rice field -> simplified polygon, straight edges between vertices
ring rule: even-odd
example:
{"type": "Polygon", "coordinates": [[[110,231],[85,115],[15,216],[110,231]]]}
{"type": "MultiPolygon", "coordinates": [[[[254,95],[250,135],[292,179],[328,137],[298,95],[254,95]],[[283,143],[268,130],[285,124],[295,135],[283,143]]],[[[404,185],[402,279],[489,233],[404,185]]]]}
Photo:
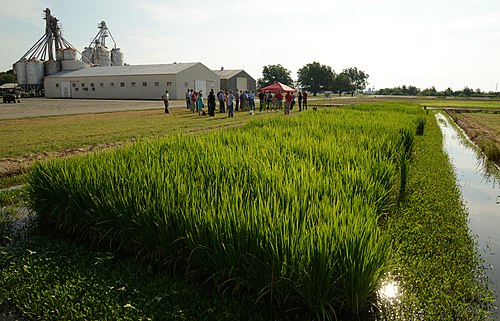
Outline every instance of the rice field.
{"type": "Polygon", "coordinates": [[[52,160],[35,164],[27,179],[31,206],[40,216],[41,221],[62,232],[76,235],[97,243],[109,245],[164,264],[175,270],[211,283],[225,292],[251,294],[258,300],[272,303],[285,309],[295,308],[307,310],[322,319],[334,319],[338,312],[359,315],[365,313],[374,300],[382,275],[390,268],[391,240],[379,228],[381,220],[404,197],[405,183],[410,172],[413,141],[416,134],[423,132],[425,113],[416,105],[386,103],[382,105],[359,105],[344,109],[311,111],[296,116],[255,120],[242,127],[190,136],[180,135],[149,141],[139,141],[119,149],[95,153],[76,158],[52,160]]]}

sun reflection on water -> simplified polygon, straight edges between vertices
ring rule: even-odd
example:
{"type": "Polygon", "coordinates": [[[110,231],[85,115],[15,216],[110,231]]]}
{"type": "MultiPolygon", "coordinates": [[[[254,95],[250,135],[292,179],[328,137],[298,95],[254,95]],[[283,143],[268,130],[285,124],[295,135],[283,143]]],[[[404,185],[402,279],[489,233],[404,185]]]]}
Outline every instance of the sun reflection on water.
{"type": "Polygon", "coordinates": [[[380,289],[376,292],[381,300],[385,300],[391,302],[389,303],[394,303],[398,301],[402,294],[401,292],[400,285],[398,281],[394,276],[390,275],[388,275],[384,280],[381,285],[380,289]]]}
{"type": "Polygon", "coordinates": [[[392,300],[396,299],[399,295],[399,286],[397,282],[393,280],[390,282],[388,282],[382,286],[378,293],[379,293],[380,297],[381,297],[388,300],[392,300]]]}

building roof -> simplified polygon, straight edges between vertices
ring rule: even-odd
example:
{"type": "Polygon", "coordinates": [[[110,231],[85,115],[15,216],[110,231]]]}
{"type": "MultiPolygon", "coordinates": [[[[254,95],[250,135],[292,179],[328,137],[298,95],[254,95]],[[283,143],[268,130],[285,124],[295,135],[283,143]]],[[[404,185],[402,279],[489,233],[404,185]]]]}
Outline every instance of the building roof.
{"type": "Polygon", "coordinates": [[[227,70],[224,69],[220,70],[212,70],[217,74],[218,74],[221,79],[229,79],[244,71],[243,69],[231,70],[227,70]]]}
{"type": "Polygon", "coordinates": [[[16,83],[5,83],[0,86],[0,90],[9,89],[14,89],[16,88],[18,84],[16,83]]]}
{"type": "Polygon", "coordinates": [[[196,63],[185,63],[163,64],[141,65],[109,66],[111,67],[92,67],[75,70],[70,70],[62,71],[48,76],[45,78],[58,77],[56,78],[75,77],[104,76],[119,76],[142,75],[177,74],[200,63],[196,63]]]}

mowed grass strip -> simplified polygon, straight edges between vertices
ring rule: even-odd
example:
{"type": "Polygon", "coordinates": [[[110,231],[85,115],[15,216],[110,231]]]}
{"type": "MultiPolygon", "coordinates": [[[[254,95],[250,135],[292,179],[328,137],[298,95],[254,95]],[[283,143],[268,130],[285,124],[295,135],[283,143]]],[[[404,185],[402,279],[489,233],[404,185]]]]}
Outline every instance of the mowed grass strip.
{"type": "Polygon", "coordinates": [[[196,113],[191,113],[185,108],[179,107],[172,110],[170,114],[164,114],[163,109],[75,115],[28,118],[18,119],[0,120],[0,158],[20,156],[32,153],[57,151],[69,148],[75,148],[104,143],[123,142],[133,140],[139,137],[145,138],[166,136],[174,132],[190,132],[237,125],[257,117],[263,118],[268,117],[282,116],[281,113],[267,113],[251,116],[246,112],[237,112],[234,118],[227,118],[225,113],[216,113],[216,117],[206,117],[200,116],[196,113]]]}

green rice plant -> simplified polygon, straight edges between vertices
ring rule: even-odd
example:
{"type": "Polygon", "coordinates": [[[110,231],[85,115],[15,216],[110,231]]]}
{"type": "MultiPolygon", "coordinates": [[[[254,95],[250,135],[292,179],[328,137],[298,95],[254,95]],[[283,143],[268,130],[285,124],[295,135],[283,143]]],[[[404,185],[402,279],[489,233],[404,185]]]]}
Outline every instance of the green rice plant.
{"type": "Polygon", "coordinates": [[[416,124],[417,123],[416,133],[418,136],[422,136],[424,134],[424,130],[426,121],[426,118],[424,116],[420,116],[422,117],[417,118],[416,124]]]}
{"type": "Polygon", "coordinates": [[[307,309],[322,318],[333,318],[337,310],[360,315],[371,304],[381,276],[386,270],[391,249],[389,240],[378,228],[380,216],[393,207],[399,180],[400,158],[410,152],[416,117],[423,111],[417,106],[396,104],[388,106],[359,106],[336,110],[321,110],[291,118],[285,117],[258,120],[241,127],[201,135],[175,136],[146,142],[140,141],[116,150],[92,154],[79,158],[54,160],[35,164],[28,178],[30,204],[44,222],[60,231],[71,233],[100,244],[107,244],[165,264],[176,270],[212,283],[222,291],[254,294],[257,300],[269,302],[285,309],[293,306],[307,309]]]}
{"type": "Polygon", "coordinates": [[[478,145],[481,150],[491,162],[500,162],[500,150],[495,141],[487,139],[482,139],[478,144],[478,145]]]}

